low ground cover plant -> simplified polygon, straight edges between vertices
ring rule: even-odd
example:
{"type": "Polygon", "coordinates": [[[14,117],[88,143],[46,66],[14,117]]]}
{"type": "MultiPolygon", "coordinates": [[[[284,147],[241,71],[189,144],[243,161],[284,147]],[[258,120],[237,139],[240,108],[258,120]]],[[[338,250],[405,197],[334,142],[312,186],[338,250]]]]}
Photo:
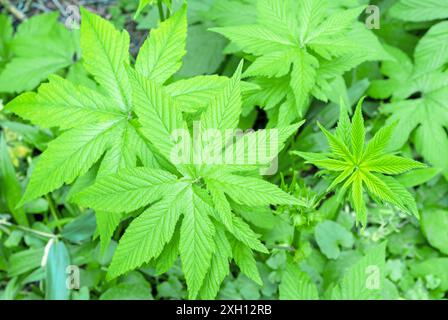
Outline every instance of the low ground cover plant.
{"type": "Polygon", "coordinates": [[[44,7],[28,6],[22,1],[3,1],[0,21],[0,296],[5,299],[445,299],[448,291],[448,102],[448,8],[444,1],[282,0],[148,0],[134,1],[120,0],[96,6],[81,1],[44,7]]]}

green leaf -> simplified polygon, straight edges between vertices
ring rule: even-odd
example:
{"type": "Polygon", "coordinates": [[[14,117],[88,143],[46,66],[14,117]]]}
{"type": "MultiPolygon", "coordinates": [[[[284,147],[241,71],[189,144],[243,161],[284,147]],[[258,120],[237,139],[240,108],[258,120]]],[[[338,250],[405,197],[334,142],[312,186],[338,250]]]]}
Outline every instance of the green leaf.
{"type": "Polygon", "coordinates": [[[177,189],[177,192],[166,196],[160,201],[153,205],[145,211],[130,224],[120,241],[108,272],[108,279],[112,279],[120,275],[136,268],[156,257],[161,253],[164,246],[172,238],[176,225],[176,223],[180,216],[185,198],[185,191],[177,189]]]}
{"type": "Polygon", "coordinates": [[[427,21],[441,19],[448,17],[448,4],[443,0],[427,0],[423,1],[415,0],[400,0],[392,6],[389,10],[390,15],[396,18],[407,21],[413,21],[417,22],[422,21],[427,21]]]}
{"type": "Polygon", "coordinates": [[[290,39],[272,31],[268,28],[260,25],[246,25],[242,26],[221,28],[211,28],[210,30],[221,34],[235,43],[238,47],[247,52],[256,55],[261,55],[284,50],[291,49],[294,45],[291,39],[290,39]]]}
{"type": "Polygon", "coordinates": [[[213,100],[201,117],[201,124],[204,129],[213,129],[217,130],[234,129],[238,123],[241,110],[241,92],[240,79],[243,66],[243,62],[241,62],[238,67],[233,77],[224,88],[213,100]]]}
{"type": "Polygon", "coordinates": [[[415,71],[417,74],[422,73],[427,73],[438,69],[448,62],[448,22],[445,21],[432,26],[422,39],[419,42],[414,53],[416,70],[415,71]]]}
{"type": "Polygon", "coordinates": [[[185,47],[187,32],[186,4],[179,11],[170,18],[161,23],[157,29],[151,30],[150,36],[143,44],[136,60],[135,69],[145,77],[158,83],[162,84],[176,72],[179,70],[182,64],[182,57],[186,54],[185,47]]]}
{"type": "Polygon", "coordinates": [[[263,281],[262,281],[257,268],[256,262],[253,256],[253,254],[249,247],[238,241],[233,241],[232,246],[233,258],[243,274],[244,274],[255,282],[261,286],[263,285],[263,281]]]}
{"type": "Polygon", "coordinates": [[[367,217],[366,206],[363,197],[363,182],[362,175],[358,172],[353,175],[352,192],[351,194],[354,207],[356,214],[356,219],[361,222],[361,224],[365,226],[367,222],[367,217]]]}
{"type": "Polygon", "coordinates": [[[235,238],[240,242],[249,248],[256,251],[263,253],[269,253],[265,246],[261,242],[259,239],[260,236],[256,234],[245,221],[235,215],[232,222],[233,226],[230,231],[235,238]]]}
{"type": "Polygon", "coordinates": [[[178,112],[174,101],[166,91],[159,85],[155,82],[147,79],[133,70],[128,69],[133,91],[133,101],[135,110],[143,127],[140,130],[143,134],[157,149],[165,158],[170,159],[171,153],[174,149],[174,142],[172,134],[176,129],[187,129],[182,119],[182,114],[178,112]]]}
{"type": "Polygon", "coordinates": [[[150,286],[146,284],[121,283],[107,290],[100,296],[99,300],[151,300],[153,299],[152,295],[152,291],[150,286]]]}
{"type": "Polygon", "coordinates": [[[269,77],[281,77],[286,75],[290,72],[290,68],[294,58],[296,54],[295,50],[289,49],[291,50],[277,51],[273,52],[269,54],[264,55],[256,59],[247,69],[244,73],[244,77],[264,76],[269,77]]]}
{"type": "Polygon", "coordinates": [[[13,254],[9,257],[9,261],[8,276],[13,277],[23,274],[37,268],[41,265],[41,261],[44,254],[44,250],[43,246],[38,248],[33,248],[18,252],[13,254]]]}
{"type": "Polygon", "coordinates": [[[279,291],[280,299],[285,300],[317,300],[319,297],[318,291],[316,285],[312,281],[307,274],[300,270],[298,266],[290,260],[286,266],[286,268],[282,276],[281,282],[279,286],[279,291]]]}
{"type": "Polygon", "coordinates": [[[0,136],[0,182],[1,194],[14,218],[19,225],[27,226],[29,225],[27,217],[23,207],[16,207],[20,200],[22,191],[19,181],[16,175],[15,169],[10,158],[4,134],[1,131],[0,136]]]}
{"type": "Polygon", "coordinates": [[[291,73],[291,80],[290,85],[292,89],[295,96],[296,102],[297,111],[300,117],[304,113],[308,103],[309,95],[311,91],[315,84],[316,78],[316,70],[318,67],[318,63],[317,59],[305,51],[300,49],[299,49],[293,63],[293,67],[291,73]]]}
{"type": "Polygon", "coordinates": [[[186,201],[184,217],[181,226],[179,248],[182,265],[188,287],[189,297],[193,300],[197,295],[211,266],[211,262],[215,246],[214,240],[215,230],[213,224],[208,215],[210,210],[207,204],[199,197],[194,189],[189,189],[186,201]]]}
{"type": "Polygon", "coordinates": [[[62,241],[56,241],[50,247],[45,266],[46,278],[45,299],[50,300],[68,300],[70,293],[66,284],[67,280],[67,275],[66,270],[70,263],[70,259],[68,251],[65,245],[62,241]]]}
{"type": "Polygon", "coordinates": [[[122,110],[130,110],[131,106],[131,88],[125,68],[125,63],[129,63],[129,35],[126,31],[118,32],[110,22],[100,17],[89,12],[88,10],[81,8],[82,21],[81,26],[81,47],[83,55],[84,67],[117,103],[122,110]]]}
{"type": "Polygon", "coordinates": [[[202,299],[206,299],[210,300],[215,298],[225,277],[229,274],[229,261],[232,255],[232,250],[229,242],[225,235],[225,231],[221,228],[217,228],[215,236],[215,245],[216,249],[212,257],[210,269],[204,280],[202,287],[199,294],[202,299]]]}
{"type": "Polygon", "coordinates": [[[215,73],[223,62],[225,58],[223,51],[227,44],[227,40],[221,36],[208,30],[206,24],[190,24],[188,27],[188,34],[186,48],[187,53],[184,57],[182,66],[177,74],[180,77],[190,77],[205,74],[211,74],[215,73]]]}
{"type": "Polygon", "coordinates": [[[364,162],[363,167],[367,168],[370,172],[376,172],[388,174],[400,174],[409,171],[413,169],[419,169],[427,167],[423,164],[414,160],[392,155],[385,155],[368,161],[364,162]]]}
{"type": "Polygon", "coordinates": [[[351,248],[354,243],[354,238],[351,232],[348,231],[338,223],[328,220],[322,222],[317,225],[315,231],[315,235],[316,241],[320,248],[320,249],[325,256],[330,259],[338,259],[340,252],[339,246],[345,248],[351,248]]]}
{"type": "Polygon", "coordinates": [[[30,181],[19,205],[23,205],[26,202],[32,200],[53,190],[60,187],[65,183],[72,183],[76,177],[84,174],[104,153],[109,146],[111,141],[111,136],[116,128],[116,122],[112,121],[94,125],[91,124],[73,129],[63,134],[57,139],[53,141],[48,145],[48,149],[42,154],[36,166],[33,171],[30,181]]]}
{"type": "Polygon", "coordinates": [[[177,177],[163,170],[146,168],[135,168],[133,169],[123,169],[118,173],[98,178],[94,184],[74,196],[74,201],[83,206],[94,208],[101,211],[116,212],[130,212],[149,204],[161,198],[166,193],[171,190],[176,182],[177,177]]]}
{"type": "Polygon", "coordinates": [[[433,275],[441,280],[441,282],[438,288],[443,291],[448,290],[448,275],[446,271],[448,267],[448,258],[444,257],[439,258],[431,258],[424,261],[413,264],[410,268],[411,274],[416,277],[421,277],[421,278],[425,277],[429,275],[433,275]]]}
{"type": "Polygon", "coordinates": [[[207,107],[213,99],[216,96],[220,93],[229,81],[227,77],[214,75],[210,76],[199,76],[187,79],[177,81],[166,86],[167,91],[174,99],[184,112],[196,112],[207,107]]]}
{"type": "Polygon", "coordinates": [[[70,82],[58,76],[53,75],[49,77],[49,83],[44,84],[39,87],[38,94],[32,93],[24,93],[16,98],[7,105],[7,109],[39,126],[48,128],[55,127],[59,127],[62,129],[68,129],[95,122],[103,122],[126,119],[125,117],[114,101],[86,87],[80,86],[76,86],[70,82]]]}
{"type": "Polygon", "coordinates": [[[362,98],[358,103],[352,120],[351,133],[351,143],[352,149],[354,156],[355,161],[358,162],[363,153],[364,149],[365,135],[364,120],[362,114],[362,104],[364,99],[362,98]]]}
{"type": "Polygon", "coordinates": [[[448,254],[448,211],[446,210],[435,208],[430,208],[422,210],[421,219],[421,224],[423,232],[429,243],[434,247],[440,250],[443,254],[448,254]]]}
{"type": "Polygon", "coordinates": [[[415,186],[423,184],[429,181],[439,174],[441,170],[437,168],[423,168],[425,169],[420,169],[412,171],[413,172],[408,172],[396,177],[397,181],[405,187],[415,187],[415,186]]]}

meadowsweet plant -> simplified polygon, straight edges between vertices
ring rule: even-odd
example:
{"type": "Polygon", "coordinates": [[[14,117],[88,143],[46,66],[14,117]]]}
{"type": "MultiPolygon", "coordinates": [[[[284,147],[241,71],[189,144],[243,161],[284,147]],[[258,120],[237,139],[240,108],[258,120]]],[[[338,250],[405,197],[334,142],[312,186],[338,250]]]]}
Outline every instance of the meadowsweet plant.
{"type": "Polygon", "coordinates": [[[346,108],[341,107],[340,117],[335,133],[331,133],[319,124],[328,141],[331,153],[327,154],[299,152],[295,153],[333,176],[331,183],[326,190],[330,191],[342,183],[339,194],[342,198],[349,189],[351,203],[355,210],[357,219],[364,227],[367,222],[367,212],[364,198],[365,190],[376,199],[397,206],[405,212],[418,216],[417,206],[411,194],[391,176],[407,172],[413,169],[424,168],[425,165],[414,160],[395,155],[387,150],[395,124],[383,127],[365,144],[366,135],[362,111],[363,98],[358,103],[351,123],[348,117],[346,108]]]}
{"type": "MultiPolygon", "coordinates": [[[[179,253],[189,288],[189,298],[214,298],[224,277],[228,274],[228,263],[233,257],[242,271],[257,282],[261,282],[251,250],[267,253],[266,249],[252,230],[241,218],[233,214],[227,196],[242,205],[255,206],[275,204],[304,205],[301,201],[285,193],[275,186],[256,177],[241,176],[237,172],[251,172],[259,166],[267,166],[276,154],[264,159],[264,163],[244,165],[228,165],[214,162],[210,165],[174,165],[168,161],[175,147],[172,134],[177,130],[188,128],[179,104],[162,85],[170,74],[178,69],[184,50],[179,41],[185,38],[186,11],[185,7],[161,26],[143,45],[134,67],[130,66],[127,51],[129,40],[127,33],[116,31],[110,23],[84,10],[81,31],[81,43],[83,47],[85,66],[102,86],[107,95],[75,84],[55,76],[36,93],[25,93],[10,103],[8,109],[38,124],[48,127],[56,126],[67,130],[48,147],[40,159],[21,202],[29,201],[85,174],[96,162],[100,162],[93,185],[74,195],[73,199],[80,205],[93,208],[103,216],[106,224],[118,224],[121,214],[145,209],[129,227],[120,242],[109,270],[109,280],[156,258],[161,272],[169,268],[179,253]],[[171,58],[156,50],[162,45],[171,45],[174,51],[171,58]],[[40,183],[45,175],[46,183],[40,183]],[[232,253],[230,241],[234,244],[232,253]]],[[[215,96],[207,103],[199,124],[206,129],[220,130],[233,129],[237,126],[241,110],[241,78],[242,63],[235,74],[215,96]]],[[[265,137],[265,131],[261,130],[242,137],[234,142],[236,150],[244,149],[248,136],[265,137]]],[[[299,128],[298,124],[281,129],[277,147],[299,128]]],[[[203,143],[197,146],[191,144],[192,148],[207,148],[203,143]]],[[[104,238],[111,233],[106,228],[104,238]]]]}
{"type": "Polygon", "coordinates": [[[211,29],[230,39],[236,48],[254,56],[253,62],[243,74],[265,89],[251,97],[254,103],[269,109],[276,107],[275,115],[279,123],[291,122],[298,117],[302,118],[308,107],[311,96],[324,101],[339,95],[330,84],[334,81],[339,81],[342,74],[364,61],[388,58],[387,54],[373,34],[361,23],[356,20],[366,7],[360,5],[350,9],[332,8],[329,1],[319,0],[291,1],[262,0],[256,2],[256,23],[252,24],[211,29]],[[271,93],[265,96],[265,90],[271,93]]]}
{"type": "MultiPolygon", "coordinates": [[[[37,14],[47,3],[31,8],[10,5],[0,8],[0,299],[331,299],[447,299],[448,287],[448,222],[447,185],[448,27],[445,1],[373,1],[369,7],[364,0],[188,0],[119,0],[114,5],[90,3],[82,9],[62,0],[54,5],[65,14],[37,14]]],[[[178,312],[189,314],[188,302],[178,312]]]]}

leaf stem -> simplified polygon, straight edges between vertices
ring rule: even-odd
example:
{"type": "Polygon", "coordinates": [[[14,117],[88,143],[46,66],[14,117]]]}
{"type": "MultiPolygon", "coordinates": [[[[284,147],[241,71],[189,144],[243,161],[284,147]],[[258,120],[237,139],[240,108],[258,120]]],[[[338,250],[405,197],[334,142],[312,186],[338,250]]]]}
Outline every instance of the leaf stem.
{"type": "Polygon", "coordinates": [[[56,208],[55,204],[52,198],[47,194],[45,197],[47,200],[49,205],[50,211],[56,223],[56,227],[60,232],[61,230],[61,228],[59,222],[58,212],[56,208]]]}
{"type": "Polygon", "coordinates": [[[18,225],[13,224],[5,220],[0,220],[0,225],[2,225],[13,228],[21,230],[27,232],[46,238],[53,238],[55,239],[59,237],[58,235],[53,234],[39,231],[26,227],[25,227],[18,225]]]}
{"type": "Polygon", "coordinates": [[[165,19],[163,8],[163,6],[161,0],[159,0],[158,3],[158,8],[160,21],[163,22],[165,19]]]}
{"type": "Polygon", "coordinates": [[[275,245],[266,245],[267,248],[272,249],[287,250],[285,251],[295,252],[296,250],[293,246],[289,246],[275,245]]]}

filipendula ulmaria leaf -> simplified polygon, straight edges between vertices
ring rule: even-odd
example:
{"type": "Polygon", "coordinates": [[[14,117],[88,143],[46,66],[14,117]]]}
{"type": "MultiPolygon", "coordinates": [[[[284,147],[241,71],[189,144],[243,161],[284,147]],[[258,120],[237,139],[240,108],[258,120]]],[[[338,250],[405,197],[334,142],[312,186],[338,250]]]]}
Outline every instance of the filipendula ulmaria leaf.
{"type": "Polygon", "coordinates": [[[220,93],[213,100],[201,117],[201,124],[204,129],[213,129],[217,130],[234,129],[238,123],[241,110],[241,92],[240,81],[243,64],[241,61],[233,77],[220,93]]]}
{"type": "Polygon", "coordinates": [[[162,86],[151,80],[146,79],[144,76],[133,70],[129,66],[128,71],[133,91],[133,102],[135,106],[135,110],[142,125],[141,131],[145,136],[157,149],[166,159],[170,159],[171,153],[174,148],[175,144],[172,134],[176,129],[186,129],[186,124],[183,122],[182,115],[176,108],[174,100],[165,90],[162,86]]]}
{"type": "Polygon", "coordinates": [[[211,176],[208,178],[214,180],[214,183],[218,184],[222,190],[238,203],[251,206],[257,206],[270,204],[305,205],[302,201],[286,193],[273,184],[260,179],[249,177],[244,177],[236,175],[226,174],[220,174],[222,175],[211,176]]]}
{"type": "Polygon", "coordinates": [[[308,163],[311,163],[326,170],[330,173],[337,173],[327,190],[331,190],[339,184],[343,183],[339,193],[338,199],[342,200],[347,190],[351,189],[350,199],[355,210],[357,219],[364,227],[367,223],[366,206],[363,197],[364,191],[363,184],[373,196],[398,207],[405,212],[417,215],[415,202],[407,191],[394,179],[381,173],[393,175],[403,173],[413,169],[424,168],[424,164],[413,160],[404,158],[388,153],[388,147],[395,124],[381,128],[365,147],[365,131],[362,113],[362,99],[358,104],[351,123],[342,108],[335,136],[318,123],[329,143],[331,153],[327,155],[305,152],[291,152],[306,159],[308,163]]]}
{"type": "Polygon", "coordinates": [[[166,194],[164,198],[146,210],[134,220],[132,222],[119,242],[117,249],[108,272],[108,279],[112,279],[120,275],[136,268],[156,257],[161,253],[164,246],[172,237],[178,220],[183,209],[186,192],[184,185],[179,185],[172,188],[172,194],[166,194]]]}
{"type": "Polygon", "coordinates": [[[118,32],[111,23],[89,12],[88,10],[81,8],[82,17],[81,32],[81,47],[83,54],[84,62],[84,66],[89,73],[93,75],[98,83],[105,88],[108,94],[120,103],[120,107],[124,110],[130,110],[131,106],[131,88],[125,68],[124,63],[129,62],[129,35],[126,31],[118,32]]]}
{"type": "MultiPolygon", "coordinates": [[[[250,81],[256,82],[263,80],[263,77],[285,77],[285,82],[289,82],[289,90],[283,90],[277,100],[265,98],[262,102],[257,92],[246,103],[250,106],[260,106],[265,108],[280,107],[284,109],[291,106],[292,100],[296,106],[293,114],[282,109],[277,121],[284,120],[286,114],[290,114],[290,123],[305,112],[312,94],[326,101],[331,95],[320,89],[321,84],[333,80],[364,61],[390,58],[372,32],[366,29],[357,19],[364,7],[360,6],[353,9],[336,9],[323,0],[286,1],[264,0],[256,1],[257,19],[257,24],[235,26],[211,29],[230,39],[237,49],[255,56],[255,60],[245,73],[244,77],[254,77],[250,81]],[[333,64],[341,65],[336,68],[332,68],[333,64]],[[321,69],[321,63],[327,66],[321,69]]],[[[277,116],[277,111],[271,113],[277,116]]]]}
{"type": "Polygon", "coordinates": [[[443,0],[428,0],[424,1],[414,0],[399,0],[390,8],[388,12],[392,17],[400,19],[406,21],[412,21],[416,22],[423,21],[427,21],[439,19],[448,18],[448,4],[443,0]]]}
{"type": "Polygon", "coordinates": [[[223,228],[217,227],[214,241],[216,247],[212,257],[210,269],[205,278],[201,289],[199,295],[203,299],[213,299],[215,298],[224,279],[229,273],[229,262],[232,256],[232,249],[228,240],[226,236],[223,228]]]}
{"type": "MultiPolygon", "coordinates": [[[[165,246],[163,250],[157,258],[155,262],[156,272],[158,276],[168,271],[173,265],[177,259],[179,255],[179,242],[180,234],[178,226],[172,238],[165,246]]],[[[179,226],[179,221],[177,225],[179,226]]]]}
{"type": "Polygon", "coordinates": [[[98,178],[93,185],[85,189],[74,196],[74,200],[80,205],[94,208],[98,210],[113,212],[130,212],[149,204],[159,199],[172,188],[176,182],[177,177],[166,171],[157,169],[143,168],[122,169],[118,173],[98,178]]]}
{"type": "Polygon", "coordinates": [[[143,44],[137,57],[135,67],[137,71],[147,78],[156,82],[162,84],[176,72],[179,70],[182,64],[182,59],[186,52],[185,50],[187,30],[186,4],[181,9],[174,14],[171,18],[163,22],[157,29],[151,30],[150,36],[143,44]]]}
{"type": "Polygon", "coordinates": [[[183,269],[189,291],[189,298],[194,299],[197,295],[210,268],[212,256],[215,249],[214,237],[215,235],[215,228],[210,218],[209,214],[211,209],[201,198],[193,188],[189,188],[185,201],[184,216],[181,227],[180,234],[179,250],[183,269]]]}
{"type": "Polygon", "coordinates": [[[261,279],[252,250],[248,247],[239,241],[236,240],[232,242],[232,246],[233,258],[243,274],[261,286],[263,285],[263,281],[261,279]]]}
{"type": "Polygon", "coordinates": [[[33,93],[26,93],[19,96],[7,105],[8,109],[21,117],[30,121],[35,124],[45,128],[56,127],[63,129],[68,129],[95,122],[103,122],[113,120],[125,119],[125,115],[121,111],[115,101],[89,88],[75,85],[69,81],[62,78],[56,75],[50,75],[48,83],[42,84],[39,88],[37,94],[33,93]],[[35,112],[38,107],[39,112],[35,112]]]}

